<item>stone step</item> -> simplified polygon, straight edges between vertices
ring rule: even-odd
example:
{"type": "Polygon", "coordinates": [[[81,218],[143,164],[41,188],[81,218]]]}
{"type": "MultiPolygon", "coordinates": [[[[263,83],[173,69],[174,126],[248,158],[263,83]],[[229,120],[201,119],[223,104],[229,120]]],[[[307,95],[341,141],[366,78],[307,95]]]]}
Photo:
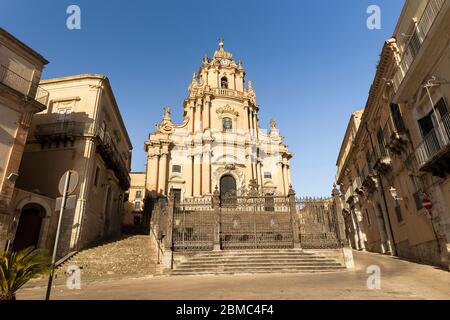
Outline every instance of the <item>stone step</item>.
{"type": "Polygon", "coordinates": [[[218,257],[194,257],[189,259],[189,261],[199,261],[197,262],[206,261],[219,261],[242,260],[261,260],[265,261],[276,260],[288,260],[311,261],[318,261],[335,260],[330,258],[320,256],[315,257],[311,256],[312,257],[296,256],[258,256],[242,256],[228,257],[224,256],[218,257]]]}
{"type": "Polygon", "coordinates": [[[197,265],[193,264],[189,265],[179,265],[175,270],[203,269],[215,269],[238,268],[245,268],[249,269],[258,268],[282,268],[311,267],[317,268],[322,267],[341,267],[340,263],[317,264],[295,264],[297,263],[289,264],[285,264],[281,265],[276,263],[268,264],[258,264],[234,264],[218,265],[214,266],[210,265],[197,265]]]}
{"type": "Polygon", "coordinates": [[[243,274],[266,273],[306,273],[329,272],[335,272],[345,270],[345,267],[315,267],[293,268],[283,268],[278,268],[238,268],[233,268],[220,270],[214,269],[200,269],[180,270],[176,270],[172,271],[171,275],[188,275],[211,274],[243,274]]]}
{"type": "Polygon", "coordinates": [[[257,263],[262,264],[293,264],[291,263],[298,264],[316,264],[337,263],[336,261],[331,259],[323,260],[302,260],[294,259],[286,260],[282,259],[278,260],[248,259],[250,260],[242,259],[237,260],[229,260],[209,261],[205,261],[189,260],[182,263],[180,265],[217,265],[240,264],[253,264],[257,263]]]}

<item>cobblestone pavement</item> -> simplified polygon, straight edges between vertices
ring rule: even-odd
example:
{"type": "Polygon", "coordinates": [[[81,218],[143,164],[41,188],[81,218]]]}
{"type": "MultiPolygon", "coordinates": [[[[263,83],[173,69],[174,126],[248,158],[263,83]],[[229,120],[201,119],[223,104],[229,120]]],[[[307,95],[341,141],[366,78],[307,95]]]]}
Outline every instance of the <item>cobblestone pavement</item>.
{"type": "MultiPolygon", "coordinates": [[[[89,282],[82,283],[80,290],[70,290],[63,286],[57,286],[52,292],[52,299],[197,299],[201,300],[216,299],[450,299],[450,273],[431,266],[414,263],[392,257],[372,253],[354,252],[356,266],[354,270],[333,273],[319,274],[283,274],[204,276],[142,277],[89,282]],[[366,268],[371,265],[376,265],[380,267],[381,273],[381,289],[368,289],[366,268]]],[[[17,295],[17,299],[44,299],[46,287],[22,288],[17,295]]]]}

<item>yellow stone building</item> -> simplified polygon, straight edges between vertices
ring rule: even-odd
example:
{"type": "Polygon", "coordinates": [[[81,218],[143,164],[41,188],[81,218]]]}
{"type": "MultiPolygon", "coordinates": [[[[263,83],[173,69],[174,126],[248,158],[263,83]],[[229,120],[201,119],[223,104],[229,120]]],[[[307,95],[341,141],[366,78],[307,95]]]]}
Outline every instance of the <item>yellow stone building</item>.
{"type": "Polygon", "coordinates": [[[212,60],[205,55],[198,73],[194,73],[188,89],[188,97],[183,101],[184,119],[181,124],[174,124],[171,119],[171,111],[168,106],[161,121],[145,143],[145,150],[148,156],[146,176],[146,193],[152,196],[167,195],[172,188],[177,198],[182,199],[209,197],[217,188],[222,194],[229,192],[241,194],[252,188],[263,194],[287,195],[291,183],[290,170],[290,160],[292,156],[273,119],[270,123],[270,129],[266,131],[260,128],[258,115],[259,107],[256,100],[256,94],[251,81],[246,82],[244,69],[241,62],[233,60],[232,54],[224,49],[224,44],[222,38],[212,60]]]}
{"type": "MultiPolygon", "coordinates": [[[[448,268],[450,264],[450,41],[450,1],[438,0],[421,1],[409,0],[405,4],[392,37],[385,42],[382,49],[378,66],[364,111],[357,124],[356,133],[351,136],[346,134],[337,163],[338,168],[337,181],[341,188],[345,202],[347,235],[353,248],[395,255],[448,268]],[[429,208],[424,207],[427,203],[432,204],[429,208]]],[[[354,125],[350,122],[349,129],[354,125]]]]}

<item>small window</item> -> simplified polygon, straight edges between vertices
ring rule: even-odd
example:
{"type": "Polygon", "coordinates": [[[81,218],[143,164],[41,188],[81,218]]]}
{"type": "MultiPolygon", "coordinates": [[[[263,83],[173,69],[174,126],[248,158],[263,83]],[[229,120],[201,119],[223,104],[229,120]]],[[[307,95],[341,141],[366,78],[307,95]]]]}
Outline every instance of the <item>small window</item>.
{"type": "Polygon", "coordinates": [[[172,172],[177,173],[181,173],[181,165],[172,165],[172,172]]]}
{"type": "Polygon", "coordinates": [[[136,199],[140,199],[142,195],[142,191],[138,190],[137,192],[136,190],[135,197],[136,199]]]}
{"type": "Polygon", "coordinates": [[[139,216],[134,216],[134,217],[133,221],[134,225],[140,225],[141,223],[141,217],[139,216]]]}
{"type": "Polygon", "coordinates": [[[272,175],[271,172],[264,172],[264,178],[267,179],[272,179],[272,175]]]}
{"type": "Polygon", "coordinates": [[[225,117],[225,119],[224,117],[222,121],[223,127],[223,131],[226,132],[231,132],[232,130],[232,119],[227,117],[225,117]]]}
{"type": "Polygon", "coordinates": [[[96,186],[97,188],[99,179],[100,171],[100,167],[97,166],[95,171],[94,182],[94,186],[96,186]]]}
{"type": "Polygon", "coordinates": [[[141,208],[141,202],[140,201],[136,201],[134,204],[134,209],[136,210],[140,210],[141,208]]]}
{"type": "Polygon", "coordinates": [[[228,83],[227,76],[226,78],[225,76],[221,78],[221,88],[224,89],[228,89],[228,83]]]}

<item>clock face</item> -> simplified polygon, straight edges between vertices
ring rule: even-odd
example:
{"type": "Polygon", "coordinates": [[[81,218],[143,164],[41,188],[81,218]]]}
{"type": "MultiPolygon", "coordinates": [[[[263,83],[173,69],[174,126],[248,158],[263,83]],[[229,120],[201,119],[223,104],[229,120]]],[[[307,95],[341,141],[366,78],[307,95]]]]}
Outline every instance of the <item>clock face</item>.
{"type": "Polygon", "coordinates": [[[228,60],[224,59],[222,59],[221,62],[222,65],[227,65],[228,64],[228,60]]]}

